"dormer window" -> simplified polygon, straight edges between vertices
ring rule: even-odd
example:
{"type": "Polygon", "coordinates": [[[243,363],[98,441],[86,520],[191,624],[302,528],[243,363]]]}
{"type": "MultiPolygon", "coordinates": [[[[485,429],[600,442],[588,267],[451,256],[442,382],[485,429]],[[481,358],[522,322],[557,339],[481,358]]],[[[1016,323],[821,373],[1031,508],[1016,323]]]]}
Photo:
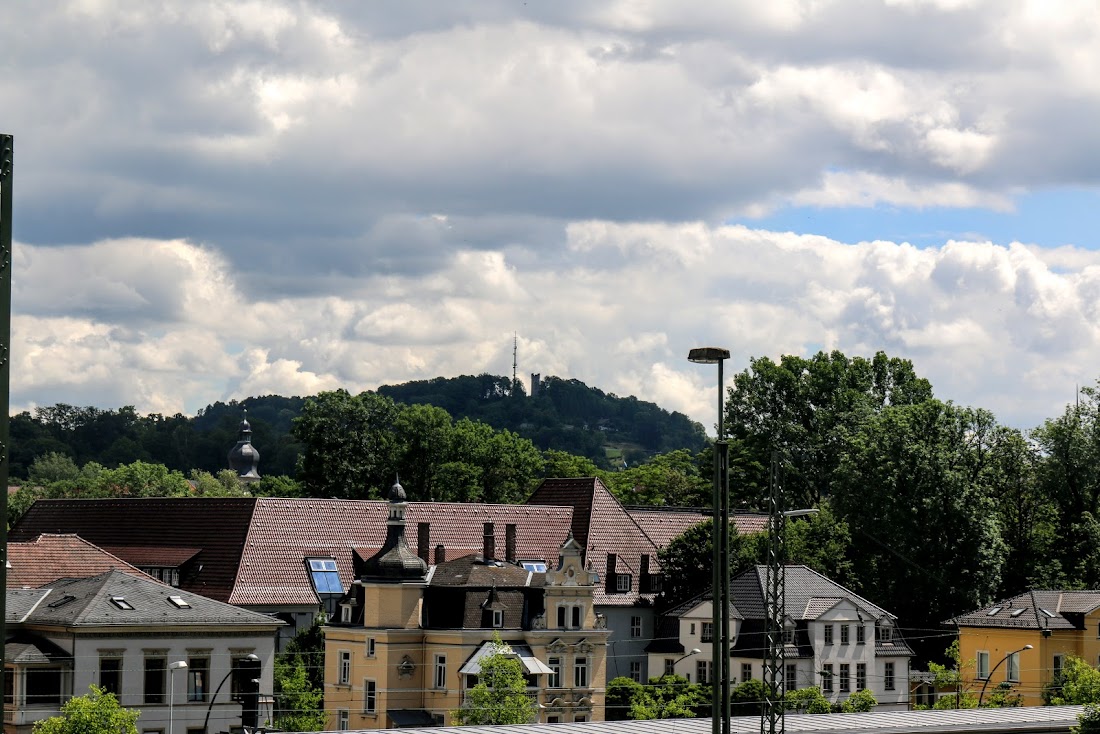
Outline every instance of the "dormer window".
{"type": "Polygon", "coordinates": [[[616,592],[621,593],[627,593],[631,591],[632,585],[632,576],[628,574],[617,573],[615,578],[616,584],[616,592]]]}
{"type": "Polygon", "coordinates": [[[329,558],[313,558],[307,559],[310,576],[317,594],[343,594],[344,590],[340,580],[336,560],[329,558]]]}
{"type": "Polygon", "coordinates": [[[501,628],[504,626],[503,619],[503,610],[492,610],[492,626],[495,628],[501,628]]]}

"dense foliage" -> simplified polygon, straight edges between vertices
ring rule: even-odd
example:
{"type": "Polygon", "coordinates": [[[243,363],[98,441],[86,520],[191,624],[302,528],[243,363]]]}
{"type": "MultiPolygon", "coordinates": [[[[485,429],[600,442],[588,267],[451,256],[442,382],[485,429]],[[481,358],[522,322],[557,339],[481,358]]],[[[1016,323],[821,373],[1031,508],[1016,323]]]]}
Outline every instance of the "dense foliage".
{"type": "Polygon", "coordinates": [[[137,734],[136,722],[141,711],[122,707],[114,694],[92,685],[88,694],[71,698],[62,706],[60,715],[33,722],[33,734],[137,734]]]}
{"type": "Polygon", "coordinates": [[[607,720],[640,720],[694,718],[710,706],[709,687],[691,683],[686,678],[676,675],[664,675],[649,679],[648,685],[643,685],[627,677],[618,677],[608,682],[605,700],[605,716],[607,720]]]}
{"type": "Polygon", "coordinates": [[[312,626],[299,632],[276,658],[274,667],[275,705],[273,726],[278,730],[296,732],[324,731],[327,719],[323,703],[324,637],[319,618],[312,626]]]}

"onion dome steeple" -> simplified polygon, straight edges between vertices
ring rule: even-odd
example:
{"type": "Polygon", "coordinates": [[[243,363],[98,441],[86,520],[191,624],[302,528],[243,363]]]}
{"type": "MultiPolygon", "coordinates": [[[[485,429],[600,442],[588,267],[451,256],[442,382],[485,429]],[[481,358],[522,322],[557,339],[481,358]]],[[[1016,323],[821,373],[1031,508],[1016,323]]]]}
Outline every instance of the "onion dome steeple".
{"type": "Polygon", "coordinates": [[[427,564],[409,548],[405,535],[405,510],[407,505],[406,494],[398,479],[389,490],[389,510],[387,522],[387,535],[384,545],[376,554],[366,561],[363,577],[375,580],[400,581],[422,580],[427,571],[427,564]]]}
{"type": "Polygon", "coordinates": [[[243,482],[253,482],[260,479],[257,469],[260,455],[251,442],[252,429],[247,419],[247,409],[245,409],[243,418],[239,426],[238,440],[235,446],[228,452],[228,460],[229,468],[237,474],[239,480],[243,482]]]}

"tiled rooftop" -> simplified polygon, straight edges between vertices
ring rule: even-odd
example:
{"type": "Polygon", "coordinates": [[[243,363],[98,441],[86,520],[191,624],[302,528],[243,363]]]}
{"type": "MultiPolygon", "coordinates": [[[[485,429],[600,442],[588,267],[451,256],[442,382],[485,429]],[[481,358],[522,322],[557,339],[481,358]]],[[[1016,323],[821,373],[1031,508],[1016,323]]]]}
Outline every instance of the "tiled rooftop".
{"type": "Polygon", "coordinates": [[[116,569],[145,578],[152,578],[129,563],[73,534],[43,534],[28,542],[12,542],[8,544],[8,560],[11,566],[7,571],[6,581],[8,588],[36,588],[59,578],[98,574],[111,569],[116,569]]]}
{"type": "Polygon", "coordinates": [[[1031,590],[1003,600],[947,621],[948,624],[973,627],[990,627],[1036,629],[1079,629],[1082,623],[1081,616],[1100,607],[1100,590],[1031,590]]]}
{"type": "MultiPolygon", "coordinates": [[[[626,506],[627,512],[658,547],[665,547],[674,539],[695,525],[710,519],[712,513],[709,508],[656,507],[645,506],[626,506]]],[[[754,534],[767,531],[767,515],[751,513],[740,513],[732,515],[733,529],[740,535],[754,534]]]]}

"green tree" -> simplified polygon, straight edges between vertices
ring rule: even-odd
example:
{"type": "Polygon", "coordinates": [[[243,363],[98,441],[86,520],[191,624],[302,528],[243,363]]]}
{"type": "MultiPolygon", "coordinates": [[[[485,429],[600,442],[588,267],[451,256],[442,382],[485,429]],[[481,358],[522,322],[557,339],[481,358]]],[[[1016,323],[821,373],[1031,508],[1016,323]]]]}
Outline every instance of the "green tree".
{"type": "Polygon", "coordinates": [[[869,712],[874,710],[878,703],[872,691],[868,689],[864,689],[852,693],[841,705],[841,712],[846,713],[869,712]]]}
{"type": "Polygon", "coordinates": [[[605,720],[610,721],[629,720],[633,702],[644,694],[644,686],[632,678],[624,676],[620,676],[608,681],[605,694],[605,720]]]}
{"type": "Polygon", "coordinates": [[[953,689],[957,692],[955,696],[948,695],[939,697],[932,708],[941,710],[946,709],[968,709],[977,707],[978,697],[968,688],[964,686],[962,672],[963,668],[974,668],[974,661],[967,661],[965,667],[961,662],[959,643],[957,637],[945,651],[944,655],[951,664],[950,666],[936,662],[928,662],[928,668],[933,674],[933,686],[936,690],[947,689],[953,689]]]}
{"type": "Polygon", "coordinates": [[[380,495],[382,488],[393,482],[392,471],[396,465],[394,427],[398,411],[392,400],[370,392],[352,396],[344,389],[321,393],[307,400],[300,415],[294,420],[293,433],[304,447],[300,460],[300,478],[310,496],[361,499],[380,495]]]}
{"type": "Polygon", "coordinates": [[[72,698],[62,706],[60,715],[37,721],[33,725],[33,734],[137,734],[136,722],[141,711],[121,707],[115,695],[92,684],[88,694],[72,698]]]}
{"type": "Polygon", "coordinates": [[[192,470],[190,480],[194,487],[194,494],[198,496],[211,497],[241,497],[252,496],[244,484],[239,480],[235,472],[227,468],[218,472],[216,476],[201,470],[192,470]]]}
{"type": "Polygon", "coordinates": [[[1067,705],[1100,704],[1100,671],[1079,657],[1069,655],[1065,660],[1059,677],[1044,693],[1044,698],[1052,705],[1067,705]]]}
{"type": "Polygon", "coordinates": [[[324,635],[322,629],[322,621],[319,617],[310,628],[299,631],[276,658],[274,672],[276,706],[274,713],[274,727],[284,731],[316,731],[324,729],[327,721],[323,703],[324,676],[324,635]]]}
{"type": "Polygon", "coordinates": [[[543,458],[544,462],[542,476],[549,478],[574,478],[598,476],[602,477],[605,473],[601,470],[588,458],[553,449],[549,449],[543,452],[543,458]]]}
{"type": "Polygon", "coordinates": [[[737,716],[757,716],[761,715],[765,694],[765,687],[762,680],[754,678],[736,685],[731,692],[731,714],[737,716]]]}
{"type": "Polygon", "coordinates": [[[436,488],[439,467],[448,460],[454,433],[452,418],[444,409],[428,405],[411,405],[400,407],[394,426],[397,442],[398,468],[402,484],[409,498],[425,501],[438,498],[443,488],[436,488]]]}
{"type": "Polygon", "coordinates": [[[979,607],[992,598],[999,585],[1005,552],[989,481],[990,450],[998,435],[991,414],[931,400],[915,405],[887,406],[845,440],[846,447],[833,484],[833,506],[848,525],[853,539],[848,555],[856,572],[856,590],[919,629],[935,628],[943,620],[963,610],[979,607]]]}
{"type": "Polygon", "coordinates": [[[820,689],[815,686],[805,688],[787,692],[784,696],[784,704],[787,710],[799,713],[818,714],[827,714],[832,712],[832,705],[824,696],[820,689]]]}
{"type": "Polygon", "coordinates": [[[697,459],[690,451],[683,449],[652,457],[644,463],[619,472],[607,473],[603,478],[608,487],[623,504],[649,505],[706,506],[711,505],[711,468],[708,462],[706,476],[701,475],[697,459]]]}
{"type": "Polygon", "coordinates": [[[631,702],[629,718],[637,720],[694,718],[698,710],[708,704],[708,698],[703,686],[690,683],[686,678],[676,675],[665,675],[650,679],[648,686],[642,688],[640,694],[634,697],[631,702]]]}
{"type": "Polygon", "coordinates": [[[1095,704],[1087,704],[1082,713],[1078,715],[1078,719],[1079,725],[1071,728],[1072,734],[1100,734],[1100,707],[1095,704]]]}
{"type": "MultiPolygon", "coordinates": [[[[778,363],[766,358],[754,358],[748,369],[734,377],[727,404],[727,424],[730,435],[752,459],[746,463],[768,468],[773,450],[782,446],[792,461],[783,485],[791,507],[812,507],[830,492],[832,477],[843,456],[845,437],[861,428],[871,416],[887,407],[919,403],[932,397],[932,387],[927,380],[917,377],[910,361],[886,356],[880,351],[871,359],[848,357],[838,351],[820,352],[810,359],[785,354],[778,363]]],[[[761,510],[765,505],[767,486],[766,475],[744,485],[756,495],[740,494],[738,499],[761,510]]]]}
{"type": "Polygon", "coordinates": [[[81,470],[69,455],[52,451],[35,458],[28,471],[28,479],[29,483],[40,486],[46,486],[59,481],[78,479],[81,470]]]}
{"type": "Polygon", "coordinates": [[[461,708],[453,712],[453,717],[459,725],[496,725],[533,723],[537,712],[535,702],[526,694],[526,684],[521,663],[508,646],[500,641],[499,635],[495,635],[492,642],[493,652],[481,658],[477,684],[467,692],[467,697],[461,708]]]}

